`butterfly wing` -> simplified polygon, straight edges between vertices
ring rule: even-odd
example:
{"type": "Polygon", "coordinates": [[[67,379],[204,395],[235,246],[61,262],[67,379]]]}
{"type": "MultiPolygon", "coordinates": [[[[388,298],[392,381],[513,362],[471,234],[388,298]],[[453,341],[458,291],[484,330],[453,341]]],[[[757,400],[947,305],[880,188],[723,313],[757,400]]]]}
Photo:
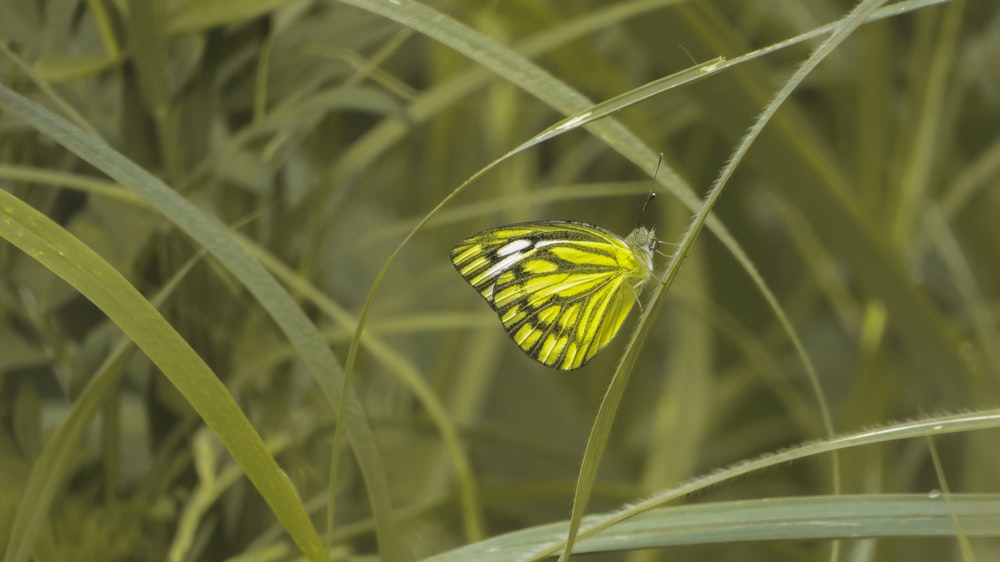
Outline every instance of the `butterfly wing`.
{"type": "Polygon", "coordinates": [[[590,361],[619,331],[635,302],[634,288],[649,278],[649,268],[622,237],[596,226],[568,221],[549,221],[510,225],[473,234],[454,247],[450,257],[461,275],[478,291],[497,313],[508,334],[531,357],[548,366],[564,370],[576,369],[590,361]]]}

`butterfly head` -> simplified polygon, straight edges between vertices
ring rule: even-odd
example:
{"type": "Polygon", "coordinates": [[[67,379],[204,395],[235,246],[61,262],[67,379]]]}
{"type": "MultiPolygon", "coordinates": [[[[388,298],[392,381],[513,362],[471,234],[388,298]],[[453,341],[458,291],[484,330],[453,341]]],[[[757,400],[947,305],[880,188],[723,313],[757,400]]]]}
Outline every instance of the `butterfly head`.
{"type": "Polygon", "coordinates": [[[626,242],[629,247],[636,258],[640,260],[645,269],[643,277],[643,282],[653,270],[653,255],[659,245],[653,228],[648,228],[643,226],[639,226],[627,237],[626,242]]]}

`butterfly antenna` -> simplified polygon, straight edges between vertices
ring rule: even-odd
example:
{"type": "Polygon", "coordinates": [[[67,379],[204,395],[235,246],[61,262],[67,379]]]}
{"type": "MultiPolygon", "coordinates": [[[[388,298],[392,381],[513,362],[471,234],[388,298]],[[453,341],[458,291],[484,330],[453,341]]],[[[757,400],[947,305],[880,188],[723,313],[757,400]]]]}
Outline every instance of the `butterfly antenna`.
{"type": "Polygon", "coordinates": [[[641,209],[639,220],[639,224],[641,225],[647,208],[650,202],[657,196],[654,190],[655,184],[656,176],[663,159],[663,153],[659,154],[658,162],[653,175],[649,194],[641,209]]]}

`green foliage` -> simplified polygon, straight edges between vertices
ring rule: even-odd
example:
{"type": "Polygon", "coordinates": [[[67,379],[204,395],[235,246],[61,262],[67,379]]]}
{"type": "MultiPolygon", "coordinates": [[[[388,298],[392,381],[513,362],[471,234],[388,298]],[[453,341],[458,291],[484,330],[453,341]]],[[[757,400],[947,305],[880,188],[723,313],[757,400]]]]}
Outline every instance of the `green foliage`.
{"type": "Polygon", "coordinates": [[[739,0],[419,3],[410,1],[4,0],[0,22],[0,455],[0,548],[4,561],[49,560],[537,559],[572,548],[594,560],[992,560],[1000,555],[1000,409],[1000,83],[1000,9],[984,0],[745,2],[739,0]],[[582,370],[566,375],[522,356],[487,306],[452,269],[447,253],[457,240],[484,228],[524,220],[579,219],[625,234],[634,229],[660,151],[657,198],[642,220],[665,241],[654,280],[619,338],[582,370]]]}

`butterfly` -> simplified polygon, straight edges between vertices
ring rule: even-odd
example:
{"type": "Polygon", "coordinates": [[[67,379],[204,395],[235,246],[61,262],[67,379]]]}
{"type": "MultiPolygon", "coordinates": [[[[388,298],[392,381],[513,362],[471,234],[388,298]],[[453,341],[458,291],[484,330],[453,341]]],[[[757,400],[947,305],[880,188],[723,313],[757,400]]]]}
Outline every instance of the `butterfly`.
{"type": "Polygon", "coordinates": [[[574,370],[586,364],[616,336],[637,300],[639,290],[652,277],[654,252],[659,244],[652,229],[640,226],[625,238],[598,226],[574,221],[542,221],[507,225],[476,233],[459,242],[450,252],[451,260],[459,273],[493,308],[510,337],[529,356],[547,366],[562,370],[574,370]]]}

